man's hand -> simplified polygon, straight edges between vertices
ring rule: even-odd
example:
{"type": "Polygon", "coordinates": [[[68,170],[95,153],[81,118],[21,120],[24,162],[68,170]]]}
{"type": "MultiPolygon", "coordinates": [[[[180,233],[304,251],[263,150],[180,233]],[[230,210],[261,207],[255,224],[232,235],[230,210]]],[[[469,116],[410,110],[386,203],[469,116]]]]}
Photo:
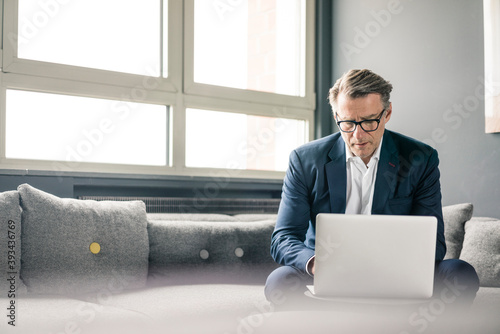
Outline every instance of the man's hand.
{"type": "Polygon", "coordinates": [[[311,258],[311,259],[308,264],[308,268],[307,269],[310,274],[314,276],[315,270],[315,257],[311,258]]]}

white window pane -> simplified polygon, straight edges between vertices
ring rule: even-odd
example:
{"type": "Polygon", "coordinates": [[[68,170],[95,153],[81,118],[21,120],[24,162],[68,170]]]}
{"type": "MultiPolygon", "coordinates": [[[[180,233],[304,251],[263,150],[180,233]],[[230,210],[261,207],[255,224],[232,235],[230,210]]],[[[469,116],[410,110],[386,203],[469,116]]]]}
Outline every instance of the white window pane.
{"type": "Polygon", "coordinates": [[[165,106],[110,100],[12,90],[7,90],[6,113],[6,157],[24,159],[126,164],[141,165],[167,165],[167,126],[168,112],[165,106]]]}
{"type": "Polygon", "coordinates": [[[288,156],[293,149],[305,142],[305,121],[280,118],[266,117],[196,109],[186,109],[186,166],[191,167],[202,167],[257,170],[285,171],[288,164],[288,156]]]}
{"type": "Polygon", "coordinates": [[[283,0],[263,1],[259,0],[217,1],[195,0],[194,47],[194,82],[297,96],[304,96],[305,81],[304,77],[304,28],[304,0],[283,0]]]}
{"type": "Polygon", "coordinates": [[[18,43],[18,57],[27,59],[122,72],[154,76],[160,76],[160,0],[82,0],[60,1],[19,0],[18,43]]]}

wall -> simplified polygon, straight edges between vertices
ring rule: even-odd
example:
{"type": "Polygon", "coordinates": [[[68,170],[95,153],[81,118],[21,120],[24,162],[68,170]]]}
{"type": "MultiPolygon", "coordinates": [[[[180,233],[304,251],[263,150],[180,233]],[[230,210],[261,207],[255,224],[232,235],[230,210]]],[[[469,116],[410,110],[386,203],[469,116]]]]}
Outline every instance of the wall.
{"type": "Polygon", "coordinates": [[[350,68],[369,68],[392,82],[394,86],[392,97],[393,115],[387,127],[429,143],[439,151],[440,159],[441,181],[444,205],[465,202],[474,203],[474,215],[500,217],[500,134],[484,134],[484,94],[483,9],[481,0],[334,0],[332,9],[333,53],[333,81],[350,68]]]}

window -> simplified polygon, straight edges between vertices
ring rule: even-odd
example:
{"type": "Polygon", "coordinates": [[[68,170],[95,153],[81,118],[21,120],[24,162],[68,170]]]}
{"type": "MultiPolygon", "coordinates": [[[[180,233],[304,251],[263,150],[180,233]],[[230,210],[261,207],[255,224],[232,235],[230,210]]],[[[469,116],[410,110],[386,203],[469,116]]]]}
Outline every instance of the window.
{"type": "Polygon", "coordinates": [[[160,1],[141,1],[139,6],[137,0],[107,0],[65,1],[60,4],[56,1],[42,2],[38,0],[20,0],[18,12],[18,58],[62,64],[144,75],[158,76],[160,65],[161,28],[160,1]]]}
{"type": "Polygon", "coordinates": [[[6,133],[6,158],[21,159],[32,159],[74,162],[87,162],[162,166],[167,165],[168,148],[167,125],[168,114],[165,106],[81,97],[14,90],[8,89],[6,97],[6,121],[8,125],[6,133]]]}
{"type": "Polygon", "coordinates": [[[2,65],[0,95],[0,135],[0,169],[34,169],[54,171],[206,176],[218,169],[237,169],[240,177],[282,178],[291,150],[312,138],[314,101],[313,74],[313,0],[64,0],[4,0],[2,65]]]}
{"type": "Polygon", "coordinates": [[[285,171],[287,166],[288,154],[295,148],[305,142],[305,121],[282,118],[231,113],[215,111],[194,109],[188,109],[186,116],[186,165],[192,167],[204,167],[238,169],[270,170],[285,171]]]}
{"type": "Polygon", "coordinates": [[[194,11],[194,81],[201,83],[297,96],[304,96],[304,35],[305,29],[302,6],[305,2],[298,0],[251,1],[237,1],[232,8],[217,8],[212,1],[196,0],[194,11]]]}

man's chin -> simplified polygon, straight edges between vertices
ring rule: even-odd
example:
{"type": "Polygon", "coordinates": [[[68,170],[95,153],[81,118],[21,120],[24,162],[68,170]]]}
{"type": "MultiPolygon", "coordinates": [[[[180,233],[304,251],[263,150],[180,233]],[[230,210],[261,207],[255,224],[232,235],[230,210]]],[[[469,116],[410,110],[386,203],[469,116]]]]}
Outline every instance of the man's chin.
{"type": "Polygon", "coordinates": [[[372,154],[373,156],[373,151],[369,150],[353,150],[352,153],[356,156],[362,158],[360,159],[364,159],[370,157],[372,154]]]}

